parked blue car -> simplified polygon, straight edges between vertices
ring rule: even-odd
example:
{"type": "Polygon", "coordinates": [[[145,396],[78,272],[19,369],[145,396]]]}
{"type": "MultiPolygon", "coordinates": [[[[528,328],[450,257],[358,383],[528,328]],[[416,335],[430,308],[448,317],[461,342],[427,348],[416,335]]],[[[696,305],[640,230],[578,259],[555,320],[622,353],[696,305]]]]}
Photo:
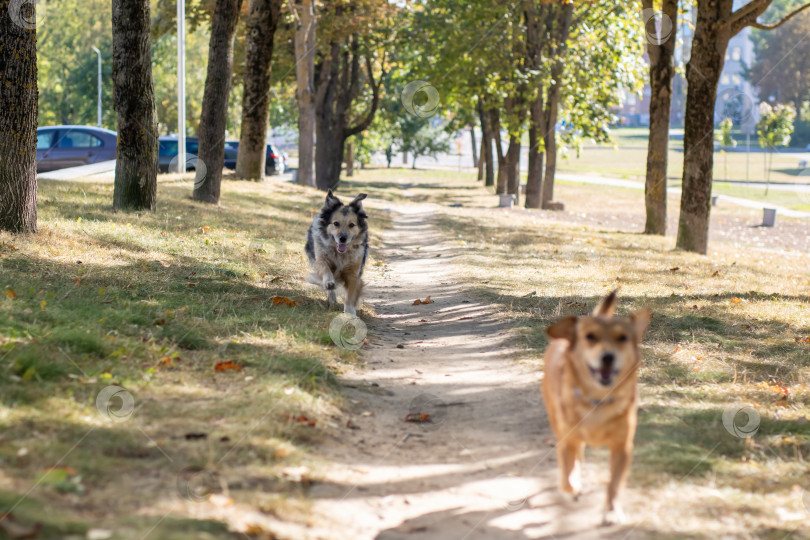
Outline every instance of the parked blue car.
{"type": "Polygon", "coordinates": [[[97,127],[74,125],[56,126],[42,127],[37,129],[37,172],[44,172],[116,159],[117,155],[116,147],[117,139],[117,132],[97,127]]]}

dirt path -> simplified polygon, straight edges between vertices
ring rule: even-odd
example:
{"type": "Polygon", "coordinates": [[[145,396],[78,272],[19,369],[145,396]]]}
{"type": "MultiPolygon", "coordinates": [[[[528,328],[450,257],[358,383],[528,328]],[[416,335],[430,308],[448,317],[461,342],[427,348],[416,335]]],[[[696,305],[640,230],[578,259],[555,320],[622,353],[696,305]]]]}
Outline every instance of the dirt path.
{"type": "Polygon", "coordinates": [[[523,539],[561,536],[595,537],[618,532],[620,538],[634,531],[595,528],[601,518],[603,485],[595,482],[607,479],[585,475],[591,484],[577,504],[567,501],[556,490],[556,463],[539,391],[539,373],[518,362],[520,354],[510,342],[507,319],[466,293],[453,274],[454,245],[443,244],[430,223],[432,207],[411,205],[394,208],[394,227],[386,233],[382,253],[388,262],[382,273],[378,267],[368,273],[367,303],[379,314],[369,321],[370,346],[363,351],[368,368],[346,378],[351,415],[343,420],[349,427],[340,441],[327,444],[324,451],[334,463],[324,482],[314,485],[311,539],[523,539]],[[430,423],[405,423],[408,414],[430,414],[430,423]],[[412,301],[429,295],[436,303],[414,306],[412,301]]]}

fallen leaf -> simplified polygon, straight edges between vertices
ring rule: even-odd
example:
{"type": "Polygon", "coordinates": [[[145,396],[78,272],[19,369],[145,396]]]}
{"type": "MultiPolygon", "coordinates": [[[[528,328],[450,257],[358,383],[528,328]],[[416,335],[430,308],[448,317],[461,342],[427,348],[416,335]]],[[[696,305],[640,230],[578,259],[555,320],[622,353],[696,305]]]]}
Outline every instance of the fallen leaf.
{"type": "Polygon", "coordinates": [[[229,370],[240,371],[243,369],[243,366],[230,361],[221,362],[215,365],[215,371],[225,371],[229,370]]]}
{"type": "Polygon", "coordinates": [[[187,286],[192,287],[197,287],[197,283],[189,282],[188,281],[187,286]]]}
{"type": "Polygon", "coordinates": [[[716,277],[720,275],[720,271],[719,270],[715,270],[717,271],[713,272],[712,277],[716,277]]]}
{"type": "Polygon", "coordinates": [[[731,303],[736,304],[741,303],[743,299],[739,298],[736,297],[731,299],[731,303]]]}
{"type": "Polygon", "coordinates": [[[300,425],[308,427],[315,427],[317,421],[314,419],[310,419],[305,415],[301,414],[297,416],[292,415],[288,416],[290,420],[299,424],[300,425]]]}
{"type": "Polygon", "coordinates": [[[277,296],[273,296],[272,299],[273,305],[277,306],[283,304],[284,304],[290,307],[296,307],[296,302],[287,297],[277,296]]]}
{"type": "Polygon", "coordinates": [[[6,289],[5,291],[6,297],[12,300],[16,299],[17,296],[15,291],[12,289],[6,289]]]}
{"type": "Polygon", "coordinates": [[[680,267],[676,267],[678,266],[671,268],[668,270],[671,272],[676,272],[680,270],[680,267]]]}
{"type": "Polygon", "coordinates": [[[426,319],[422,319],[418,322],[427,322],[427,321],[426,319]]]}
{"type": "Polygon", "coordinates": [[[434,299],[433,301],[428,295],[425,300],[422,300],[418,299],[414,301],[412,305],[417,305],[434,303],[434,299]]]}
{"type": "Polygon", "coordinates": [[[283,280],[280,276],[276,276],[271,279],[270,282],[271,283],[283,282],[283,280]]]}
{"type": "Polygon", "coordinates": [[[431,418],[430,414],[426,413],[409,413],[405,418],[405,422],[420,423],[430,422],[431,418]]]}
{"type": "Polygon", "coordinates": [[[810,343],[810,336],[802,337],[800,336],[795,338],[795,342],[800,343],[810,343]]]}

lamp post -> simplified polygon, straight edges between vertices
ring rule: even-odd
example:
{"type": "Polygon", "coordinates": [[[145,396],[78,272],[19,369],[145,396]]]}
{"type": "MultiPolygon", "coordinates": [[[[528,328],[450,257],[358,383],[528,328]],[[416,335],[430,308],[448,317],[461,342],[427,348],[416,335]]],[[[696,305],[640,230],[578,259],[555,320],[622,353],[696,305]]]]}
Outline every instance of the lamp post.
{"type": "Polygon", "coordinates": [[[97,54],[98,62],[98,86],[97,109],[97,121],[98,127],[102,127],[102,61],[101,54],[100,50],[96,47],[92,46],[93,51],[97,54]]]}
{"type": "Polygon", "coordinates": [[[177,158],[178,168],[178,172],[186,173],[186,137],[185,114],[185,56],[184,52],[185,46],[185,0],[177,0],[177,22],[178,68],[178,154],[177,158]]]}

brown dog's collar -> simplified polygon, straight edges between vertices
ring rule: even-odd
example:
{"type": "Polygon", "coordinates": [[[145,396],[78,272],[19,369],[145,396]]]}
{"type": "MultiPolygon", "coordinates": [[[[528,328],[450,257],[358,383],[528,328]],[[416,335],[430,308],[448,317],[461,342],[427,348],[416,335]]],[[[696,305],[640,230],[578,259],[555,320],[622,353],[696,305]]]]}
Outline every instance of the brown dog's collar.
{"type": "Polygon", "coordinates": [[[601,405],[604,405],[612,403],[615,401],[615,398],[606,398],[601,400],[585,398],[578,387],[574,387],[573,391],[575,396],[576,397],[581,400],[589,402],[592,406],[597,407],[601,405]]]}

